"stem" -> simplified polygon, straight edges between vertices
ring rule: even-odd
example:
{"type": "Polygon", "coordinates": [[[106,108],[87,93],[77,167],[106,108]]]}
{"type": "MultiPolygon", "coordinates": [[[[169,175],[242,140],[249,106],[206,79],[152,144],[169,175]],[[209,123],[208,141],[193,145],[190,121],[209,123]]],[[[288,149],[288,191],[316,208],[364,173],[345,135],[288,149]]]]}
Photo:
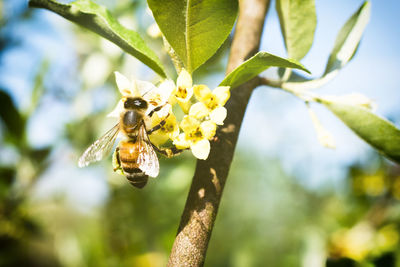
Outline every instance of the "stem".
{"type": "Polygon", "coordinates": [[[275,80],[263,77],[259,77],[259,81],[260,85],[264,85],[269,86],[274,88],[278,88],[290,93],[299,98],[305,102],[319,102],[321,101],[319,97],[314,93],[304,89],[299,89],[287,87],[285,82],[280,80],[275,80]]]}
{"type": "MultiPolygon", "coordinates": [[[[218,129],[215,140],[212,142],[210,154],[207,160],[198,160],[195,172],[178,231],[167,266],[203,266],[205,259],[206,253],[224,187],[232,160],[239,132],[250,96],[254,88],[261,84],[257,77],[231,91],[231,97],[226,106],[228,113],[224,126],[218,129]]],[[[258,51],[265,18],[269,5],[270,0],[241,0],[239,15],[227,69],[227,74],[258,51]]]]}
{"type": "Polygon", "coordinates": [[[184,65],[168,42],[164,36],[162,37],[164,46],[172,61],[178,75],[184,67],[184,65]]]}

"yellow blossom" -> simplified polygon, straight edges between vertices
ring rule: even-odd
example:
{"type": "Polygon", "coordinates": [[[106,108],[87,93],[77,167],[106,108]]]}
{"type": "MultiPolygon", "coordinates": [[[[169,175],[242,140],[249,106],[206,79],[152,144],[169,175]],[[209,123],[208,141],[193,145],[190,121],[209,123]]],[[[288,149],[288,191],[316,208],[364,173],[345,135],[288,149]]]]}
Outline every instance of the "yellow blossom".
{"type": "Polygon", "coordinates": [[[185,102],[189,101],[193,94],[192,81],[191,75],[184,69],[180,72],[180,73],[177,79],[177,86],[175,94],[177,98],[178,99],[185,102]]]}
{"type": "Polygon", "coordinates": [[[180,127],[183,131],[183,133],[179,134],[173,142],[176,147],[180,149],[190,148],[193,154],[196,158],[205,160],[208,156],[210,151],[210,140],[214,137],[216,130],[216,125],[213,121],[208,120],[201,122],[197,119],[195,117],[186,115],[182,120],[180,127]]]}
{"type": "Polygon", "coordinates": [[[229,98],[230,96],[230,86],[225,86],[217,87],[212,91],[205,85],[197,85],[193,87],[194,94],[200,102],[193,105],[189,111],[189,115],[199,119],[209,116],[212,121],[219,125],[222,125],[225,118],[226,118],[227,112],[225,107],[223,107],[229,98]]]}
{"type": "MultiPolygon", "coordinates": [[[[180,72],[180,73],[177,79],[177,84],[176,88],[174,92],[174,97],[182,109],[185,113],[188,113],[191,104],[190,101],[193,95],[192,78],[190,74],[184,69],[180,72]]],[[[172,102],[174,102],[173,99],[172,102]]]]}
{"type": "MultiPolygon", "coordinates": [[[[165,80],[156,88],[152,90],[148,91],[144,93],[143,97],[152,107],[149,108],[147,112],[148,113],[155,108],[161,106],[165,105],[168,101],[175,87],[173,81],[169,80],[165,80]]],[[[169,111],[168,107],[167,109],[163,109],[167,112],[169,112],[169,111]]],[[[161,112],[156,112],[159,113],[163,113],[161,112]]]]}
{"type": "Polygon", "coordinates": [[[166,112],[162,112],[166,115],[164,116],[160,116],[160,114],[156,113],[151,117],[151,128],[161,123],[161,121],[165,120],[165,124],[161,126],[161,128],[154,132],[149,136],[151,142],[156,145],[158,146],[163,144],[169,139],[173,140],[174,139],[179,135],[179,127],[175,116],[172,112],[172,108],[170,104],[165,107],[166,112]]]}
{"type": "Polygon", "coordinates": [[[131,97],[141,97],[148,102],[149,106],[145,113],[148,115],[152,112],[152,116],[146,116],[145,119],[146,128],[151,129],[158,125],[163,125],[149,136],[151,142],[158,146],[163,144],[170,139],[178,149],[190,149],[196,158],[206,160],[210,151],[210,141],[215,135],[217,125],[222,125],[227,113],[226,109],[224,106],[230,96],[229,87],[222,86],[215,88],[212,92],[206,85],[199,85],[193,86],[192,76],[185,70],[182,70],[179,74],[175,87],[174,81],[168,80],[164,81],[157,87],[150,82],[135,80],[130,80],[120,73],[115,72],[117,86],[122,95],[122,97],[114,111],[109,114],[109,116],[119,118],[124,109],[124,98],[131,97]],[[177,103],[186,114],[180,123],[172,112],[172,104],[177,103]],[[195,95],[197,102],[192,105],[192,95],[195,95]]]}
{"type": "Polygon", "coordinates": [[[196,85],[193,89],[195,95],[198,100],[206,104],[207,107],[212,110],[218,107],[222,106],[226,103],[230,96],[230,87],[228,86],[221,86],[216,88],[212,91],[205,85],[196,85]]]}

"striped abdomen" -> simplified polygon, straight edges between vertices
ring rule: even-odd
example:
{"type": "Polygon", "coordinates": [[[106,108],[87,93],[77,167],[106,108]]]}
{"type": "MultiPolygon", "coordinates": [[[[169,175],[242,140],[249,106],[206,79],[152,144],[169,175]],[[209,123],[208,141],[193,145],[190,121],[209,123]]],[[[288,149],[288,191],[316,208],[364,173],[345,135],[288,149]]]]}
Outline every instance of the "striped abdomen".
{"type": "Polygon", "coordinates": [[[140,169],[138,163],[137,163],[139,155],[140,155],[141,151],[139,151],[139,144],[133,140],[128,141],[121,141],[119,147],[119,160],[123,171],[129,182],[134,186],[138,188],[142,188],[146,185],[148,180],[148,176],[140,169]]]}

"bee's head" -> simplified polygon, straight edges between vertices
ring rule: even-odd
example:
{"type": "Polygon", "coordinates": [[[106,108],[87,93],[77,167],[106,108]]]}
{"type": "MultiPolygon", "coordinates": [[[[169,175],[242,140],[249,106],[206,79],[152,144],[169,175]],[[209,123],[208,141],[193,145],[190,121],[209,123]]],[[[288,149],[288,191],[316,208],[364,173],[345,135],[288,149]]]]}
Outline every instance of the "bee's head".
{"type": "Polygon", "coordinates": [[[142,98],[138,97],[128,97],[123,100],[125,109],[142,110],[146,110],[148,106],[147,102],[142,98]]]}

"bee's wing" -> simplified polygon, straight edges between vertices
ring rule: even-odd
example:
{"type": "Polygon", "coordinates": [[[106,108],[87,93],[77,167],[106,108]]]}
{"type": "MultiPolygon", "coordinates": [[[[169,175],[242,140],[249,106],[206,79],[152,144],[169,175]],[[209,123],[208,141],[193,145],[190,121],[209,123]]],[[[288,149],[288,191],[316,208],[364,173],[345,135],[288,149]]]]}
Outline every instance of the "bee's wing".
{"type": "Polygon", "coordinates": [[[84,167],[88,165],[93,162],[101,160],[102,158],[110,152],[113,147],[116,138],[118,134],[120,127],[118,122],[115,126],[108,131],[99,139],[92,144],[82,155],[79,159],[78,164],[79,167],[84,167]]]}
{"type": "Polygon", "coordinates": [[[159,173],[159,162],[157,156],[151,143],[147,135],[146,129],[144,123],[142,123],[139,129],[138,135],[139,155],[137,162],[139,166],[139,167],[145,174],[150,176],[151,177],[157,177],[159,173]]]}

